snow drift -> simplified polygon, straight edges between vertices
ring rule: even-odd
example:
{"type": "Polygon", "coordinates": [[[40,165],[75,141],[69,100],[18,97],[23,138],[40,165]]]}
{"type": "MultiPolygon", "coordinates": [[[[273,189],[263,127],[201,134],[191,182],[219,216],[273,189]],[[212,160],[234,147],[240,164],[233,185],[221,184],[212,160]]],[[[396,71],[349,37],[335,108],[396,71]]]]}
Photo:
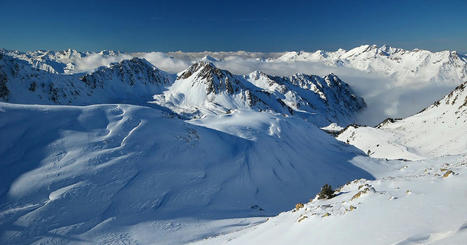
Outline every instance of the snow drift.
{"type": "Polygon", "coordinates": [[[8,139],[8,144],[1,144],[0,202],[1,242],[8,244],[23,244],[37,242],[68,241],[89,241],[93,243],[105,240],[106,235],[113,232],[125,233],[128,227],[148,222],[179,217],[198,219],[217,219],[274,214],[289,207],[306,196],[313,195],[323,183],[341,184],[359,177],[372,178],[370,174],[348,161],[361,153],[339,142],[316,127],[298,118],[286,118],[280,115],[250,111],[240,111],[205,121],[199,120],[191,124],[159,109],[129,105],[97,105],[81,107],[69,106],[31,106],[0,103],[0,139],[8,139]],[[256,205],[261,210],[250,208],[256,205]]]}

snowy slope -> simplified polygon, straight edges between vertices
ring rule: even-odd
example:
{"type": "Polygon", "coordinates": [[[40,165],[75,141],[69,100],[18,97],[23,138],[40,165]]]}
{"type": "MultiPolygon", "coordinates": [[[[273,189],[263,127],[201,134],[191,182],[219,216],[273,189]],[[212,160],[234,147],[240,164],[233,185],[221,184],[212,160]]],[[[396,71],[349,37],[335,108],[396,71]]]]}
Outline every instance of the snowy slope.
{"type": "Polygon", "coordinates": [[[127,240],[148,243],[181,243],[212,234],[212,230],[186,228],[186,222],[170,220],[179,219],[190,220],[197,228],[210,221],[276,214],[316,191],[325,182],[339,185],[356,178],[373,178],[370,174],[350,162],[359,152],[352,147],[338,141],[311,124],[299,118],[248,110],[187,122],[154,108],[126,105],[67,106],[23,105],[0,103],[0,137],[5,144],[0,145],[1,162],[0,181],[0,244],[21,244],[77,241],[95,243],[127,240]],[[173,233],[170,223],[180,227],[173,233]]]}
{"type": "Polygon", "coordinates": [[[467,157],[465,156],[447,157],[414,162],[388,161],[381,160],[380,164],[372,163],[369,167],[376,172],[376,168],[384,168],[375,181],[360,179],[348,183],[335,192],[337,196],[331,199],[320,200],[316,197],[309,201],[303,199],[304,207],[299,207],[270,218],[264,223],[225,235],[199,241],[194,244],[326,244],[393,245],[437,244],[450,245],[463,245],[467,240],[467,195],[467,157]]]}
{"type": "Polygon", "coordinates": [[[454,154],[459,154],[467,152],[467,110],[467,81],[459,86],[443,98],[416,115],[400,120],[390,119],[386,120],[375,128],[350,126],[338,136],[338,139],[353,145],[365,152],[374,157],[394,159],[401,158],[410,160],[454,154]]]}
{"type": "Polygon", "coordinates": [[[345,125],[353,122],[357,113],[365,107],[365,103],[362,98],[356,96],[349,86],[333,74],[322,77],[299,74],[289,77],[276,77],[257,71],[246,76],[234,75],[227,71],[217,68],[209,61],[204,60],[194,64],[179,74],[177,79],[172,86],[162,94],[154,96],[156,103],[170,108],[178,113],[199,116],[210,114],[229,113],[233,110],[252,109],[256,111],[271,111],[291,115],[295,114],[308,119],[317,125],[326,126],[333,122],[345,125]]]}
{"type": "MultiPolygon", "coordinates": [[[[375,158],[357,157],[350,161],[375,176],[376,180],[357,179],[339,187],[333,194],[337,195],[329,200],[311,196],[310,200],[304,199],[293,209],[270,218],[263,223],[234,232],[196,241],[195,244],[354,244],[378,244],[399,245],[424,244],[463,245],[467,240],[467,210],[465,206],[467,189],[467,139],[467,82],[460,85],[443,98],[416,115],[403,119],[387,119],[375,128],[369,127],[348,126],[337,138],[354,145],[375,158]],[[387,160],[392,159],[404,158],[399,160],[387,160]]],[[[334,127],[327,127],[331,132],[334,127]]]]}

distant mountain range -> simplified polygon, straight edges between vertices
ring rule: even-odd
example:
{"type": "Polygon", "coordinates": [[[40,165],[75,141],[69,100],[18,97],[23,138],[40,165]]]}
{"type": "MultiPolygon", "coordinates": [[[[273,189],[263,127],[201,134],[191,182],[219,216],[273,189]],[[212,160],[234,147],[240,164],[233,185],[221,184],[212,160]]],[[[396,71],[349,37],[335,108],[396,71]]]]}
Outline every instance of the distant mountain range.
{"type": "MultiPolygon", "coordinates": [[[[447,51],[433,52],[419,49],[409,50],[391,47],[387,45],[380,46],[374,45],[363,45],[349,50],[339,49],[335,51],[326,51],[320,50],[313,52],[300,51],[276,53],[242,52],[172,52],[166,53],[167,58],[183,60],[188,64],[196,62],[206,56],[210,58],[209,62],[223,62],[235,57],[254,60],[258,62],[268,63],[289,62],[312,62],[319,63],[329,66],[342,66],[368,72],[376,72],[400,80],[408,80],[412,79],[428,81],[447,81],[454,84],[467,79],[467,56],[453,51],[447,51]]],[[[36,68],[54,73],[63,73],[67,74],[91,71],[101,65],[107,65],[111,62],[119,61],[133,57],[148,57],[149,52],[126,53],[117,51],[83,52],[69,49],[62,51],[48,51],[42,50],[26,52],[5,50],[0,50],[1,53],[26,61],[36,68]],[[98,60],[98,58],[104,58],[102,63],[92,63],[91,60],[98,60]],[[83,59],[88,59],[86,64],[91,66],[82,67],[83,59]]]]}
{"type": "MultiPolygon", "coordinates": [[[[6,102],[30,104],[86,105],[100,103],[118,103],[145,104],[149,102],[166,107],[181,115],[191,117],[200,117],[206,114],[229,113],[233,110],[240,109],[266,110],[286,114],[297,114],[323,127],[333,122],[345,125],[352,123],[356,114],[366,106],[364,100],[356,95],[348,85],[333,74],[322,77],[311,75],[299,74],[289,77],[271,76],[258,71],[245,76],[235,75],[226,70],[219,69],[211,62],[204,60],[195,63],[177,75],[164,72],[155,67],[144,59],[133,58],[101,67],[90,73],[82,73],[64,74],[45,64],[30,62],[4,54],[0,58],[1,99],[6,102]]],[[[83,54],[68,50],[66,57],[82,57],[83,54]]],[[[72,67],[69,63],[66,67],[72,67]]]]}

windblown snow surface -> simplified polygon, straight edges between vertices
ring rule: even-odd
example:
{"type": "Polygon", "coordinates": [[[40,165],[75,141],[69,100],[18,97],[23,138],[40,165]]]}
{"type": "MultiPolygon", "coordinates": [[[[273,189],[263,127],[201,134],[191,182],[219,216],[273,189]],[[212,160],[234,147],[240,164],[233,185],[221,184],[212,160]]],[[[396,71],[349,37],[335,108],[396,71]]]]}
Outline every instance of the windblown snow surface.
{"type": "Polygon", "coordinates": [[[376,128],[348,126],[337,138],[368,152],[371,157],[377,157],[371,161],[366,157],[356,157],[350,161],[373,175],[376,180],[358,179],[341,186],[333,193],[337,196],[330,199],[319,199],[317,195],[309,201],[305,199],[292,210],[271,218],[259,225],[228,234],[198,241],[197,244],[395,244],[399,245],[416,244],[454,244],[459,245],[467,243],[467,157],[466,151],[467,137],[467,83],[463,83],[442,99],[418,114],[401,120],[388,119],[376,128]]]}
{"type": "MultiPolygon", "coordinates": [[[[323,77],[291,72],[286,76],[268,75],[261,71],[237,75],[223,69],[231,54],[224,53],[185,65],[173,58],[173,65],[183,67],[178,74],[165,73],[143,59],[116,52],[82,53],[69,50],[61,52],[38,51],[26,53],[2,50],[0,58],[0,135],[0,244],[223,244],[464,244],[467,240],[467,152],[466,93],[465,84],[458,86],[454,91],[419,114],[400,120],[388,120],[374,128],[349,126],[365,106],[364,100],[333,73],[323,77]],[[333,199],[318,200],[315,196],[326,182],[337,188],[333,199]]],[[[264,54],[242,53],[242,57],[266,64],[289,64],[288,68],[301,65],[296,60],[342,60],[346,66],[367,63],[357,69],[377,71],[374,60],[382,60],[391,68],[418,52],[368,47],[352,51],[338,51],[317,56],[304,53],[275,54],[263,59],[258,57],[264,54]]],[[[420,69],[426,71],[438,65],[443,66],[427,82],[442,80],[448,83],[464,75],[464,56],[454,54],[451,59],[423,52],[426,58],[420,69]],[[429,59],[438,56],[444,61],[434,63],[429,59]]],[[[393,75],[400,78],[408,65],[400,64],[393,75]]],[[[138,57],[160,57],[160,53],[139,53],[138,57]]],[[[178,57],[199,55],[178,53],[178,57]]]]}
{"type": "Polygon", "coordinates": [[[240,111],[224,116],[187,122],[154,108],[127,105],[59,106],[20,105],[1,103],[0,125],[2,166],[1,179],[1,216],[2,243],[15,244],[24,243],[72,242],[109,243],[123,241],[139,243],[184,243],[203,236],[203,229],[197,230],[198,222],[208,227],[211,220],[233,219],[229,226],[242,225],[247,217],[272,215],[291,206],[305,196],[317,192],[322,183],[327,182],[337,185],[359,177],[372,178],[370,174],[348,162],[359,153],[301,119],[284,117],[280,115],[250,111],[240,111]],[[197,232],[187,234],[185,230],[193,230],[197,232]]]}

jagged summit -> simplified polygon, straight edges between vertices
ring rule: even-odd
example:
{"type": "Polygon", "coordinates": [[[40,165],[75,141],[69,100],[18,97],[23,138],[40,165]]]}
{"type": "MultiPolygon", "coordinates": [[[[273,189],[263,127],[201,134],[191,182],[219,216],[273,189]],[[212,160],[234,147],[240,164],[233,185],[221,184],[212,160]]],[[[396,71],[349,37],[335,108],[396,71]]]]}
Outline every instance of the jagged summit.
{"type": "Polygon", "coordinates": [[[223,91],[227,91],[230,95],[234,92],[233,83],[238,86],[240,82],[228,71],[217,68],[214,64],[208,61],[199,61],[188,68],[184,71],[180,73],[177,79],[180,80],[190,79],[193,83],[200,82],[206,84],[206,93],[208,94],[213,93],[218,94],[223,91]]]}
{"type": "Polygon", "coordinates": [[[323,77],[298,73],[288,77],[274,76],[268,75],[262,72],[256,71],[244,77],[249,81],[259,87],[277,96],[285,104],[297,112],[305,113],[304,116],[309,115],[322,115],[320,116],[311,116],[311,120],[320,125],[326,126],[329,121],[339,122],[341,124],[347,124],[351,122],[354,115],[367,106],[364,100],[356,95],[346,83],[339,79],[336,75],[332,74],[323,77]]]}
{"type": "Polygon", "coordinates": [[[198,115],[213,113],[226,113],[236,109],[253,109],[261,111],[268,110],[283,113],[292,113],[292,110],[268,93],[250,83],[241,76],[235,75],[226,70],[219,69],[212,63],[208,61],[199,61],[188,68],[184,71],[178,74],[177,80],[164,94],[153,96],[157,103],[169,107],[173,110],[183,114],[198,115]]]}
{"type": "Polygon", "coordinates": [[[108,67],[103,66],[103,67],[98,68],[94,73],[84,75],[81,80],[93,88],[99,87],[103,88],[105,81],[116,80],[116,79],[127,83],[132,86],[135,85],[138,81],[144,84],[150,84],[159,86],[163,86],[169,84],[168,76],[163,72],[155,67],[145,59],[137,58],[132,58],[132,59],[119,62],[113,63],[108,67]]]}

